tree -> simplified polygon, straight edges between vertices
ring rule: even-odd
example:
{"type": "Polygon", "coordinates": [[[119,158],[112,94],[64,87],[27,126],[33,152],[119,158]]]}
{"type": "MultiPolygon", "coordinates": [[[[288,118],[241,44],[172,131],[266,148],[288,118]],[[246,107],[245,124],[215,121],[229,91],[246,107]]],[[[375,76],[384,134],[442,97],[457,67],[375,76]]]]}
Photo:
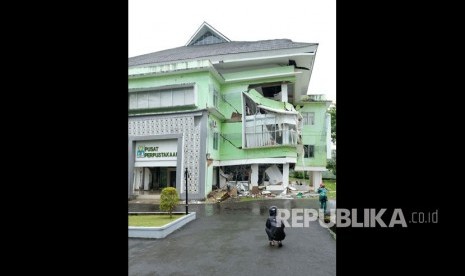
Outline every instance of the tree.
{"type": "Polygon", "coordinates": [[[336,175],[336,159],[334,155],[332,158],[327,161],[327,165],[326,168],[331,171],[332,171],[333,174],[336,175]]]}
{"type": "MultiPolygon", "coordinates": [[[[331,139],[334,144],[336,144],[336,104],[332,105],[331,105],[328,111],[328,112],[331,116],[331,139]]],[[[335,154],[332,154],[332,158],[328,160],[326,168],[331,171],[332,171],[333,174],[336,175],[336,158],[335,154]]]]}
{"type": "Polygon", "coordinates": [[[178,203],[179,199],[177,192],[177,190],[173,187],[168,187],[163,189],[161,194],[160,201],[160,208],[162,211],[166,211],[170,213],[170,218],[172,218],[172,213],[178,203]]]}
{"type": "Polygon", "coordinates": [[[331,138],[333,143],[336,144],[336,104],[332,105],[331,106],[328,111],[328,112],[331,116],[331,138]]]}

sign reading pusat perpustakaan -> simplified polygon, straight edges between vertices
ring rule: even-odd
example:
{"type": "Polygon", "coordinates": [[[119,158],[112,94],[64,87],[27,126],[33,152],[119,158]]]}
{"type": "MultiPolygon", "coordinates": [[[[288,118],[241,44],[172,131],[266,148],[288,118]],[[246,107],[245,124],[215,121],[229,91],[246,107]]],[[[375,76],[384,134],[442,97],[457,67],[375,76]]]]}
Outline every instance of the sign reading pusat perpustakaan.
{"type": "Polygon", "coordinates": [[[136,161],[146,161],[169,160],[176,160],[177,156],[177,140],[172,139],[172,140],[145,141],[136,142],[136,161]]]}

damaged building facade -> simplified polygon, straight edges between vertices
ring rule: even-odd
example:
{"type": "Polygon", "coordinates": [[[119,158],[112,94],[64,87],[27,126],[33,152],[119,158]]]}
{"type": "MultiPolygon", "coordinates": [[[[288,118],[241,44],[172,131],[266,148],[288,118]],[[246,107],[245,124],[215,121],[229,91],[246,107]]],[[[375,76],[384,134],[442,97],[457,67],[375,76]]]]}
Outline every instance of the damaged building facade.
{"type": "Polygon", "coordinates": [[[326,170],[326,159],[330,157],[330,117],[326,111],[330,103],[320,95],[306,95],[310,80],[318,44],[294,42],[288,39],[279,39],[256,41],[232,41],[208,24],[204,22],[184,46],[130,58],[128,72],[128,197],[132,198],[136,191],[159,189],[170,186],[176,188],[181,198],[185,198],[186,180],[190,199],[204,199],[214,187],[221,187],[233,183],[249,191],[256,185],[272,192],[285,191],[289,183],[289,170],[308,171],[313,186],[321,184],[321,173],[326,170]]]}

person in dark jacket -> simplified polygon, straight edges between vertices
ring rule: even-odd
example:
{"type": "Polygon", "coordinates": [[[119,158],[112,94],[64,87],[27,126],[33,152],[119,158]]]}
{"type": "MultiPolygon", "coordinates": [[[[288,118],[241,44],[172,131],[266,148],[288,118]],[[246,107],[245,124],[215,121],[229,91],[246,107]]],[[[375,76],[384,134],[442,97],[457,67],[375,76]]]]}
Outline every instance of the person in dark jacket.
{"type": "Polygon", "coordinates": [[[284,233],[284,229],[285,225],[278,219],[280,218],[276,218],[277,214],[277,207],[272,205],[269,209],[269,217],[266,222],[266,226],[265,230],[268,236],[269,242],[270,245],[273,246],[277,243],[280,248],[282,245],[282,241],[285,238],[286,234],[284,233]]]}
{"type": "Polygon", "coordinates": [[[328,190],[327,189],[323,183],[321,183],[319,188],[318,188],[317,192],[319,195],[320,207],[323,211],[323,214],[326,214],[326,209],[328,198],[327,199],[327,194],[328,190]]]}

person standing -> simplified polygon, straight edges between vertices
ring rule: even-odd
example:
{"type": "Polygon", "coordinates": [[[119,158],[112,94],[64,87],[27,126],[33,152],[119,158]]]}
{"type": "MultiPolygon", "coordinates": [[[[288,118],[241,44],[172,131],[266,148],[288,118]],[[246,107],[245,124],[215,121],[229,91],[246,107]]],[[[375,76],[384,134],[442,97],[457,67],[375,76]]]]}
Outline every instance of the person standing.
{"type": "Polygon", "coordinates": [[[320,207],[323,211],[323,214],[326,214],[326,205],[328,199],[327,198],[327,194],[328,190],[326,189],[324,184],[322,183],[321,183],[319,188],[318,188],[317,192],[319,195],[320,207]]]}

